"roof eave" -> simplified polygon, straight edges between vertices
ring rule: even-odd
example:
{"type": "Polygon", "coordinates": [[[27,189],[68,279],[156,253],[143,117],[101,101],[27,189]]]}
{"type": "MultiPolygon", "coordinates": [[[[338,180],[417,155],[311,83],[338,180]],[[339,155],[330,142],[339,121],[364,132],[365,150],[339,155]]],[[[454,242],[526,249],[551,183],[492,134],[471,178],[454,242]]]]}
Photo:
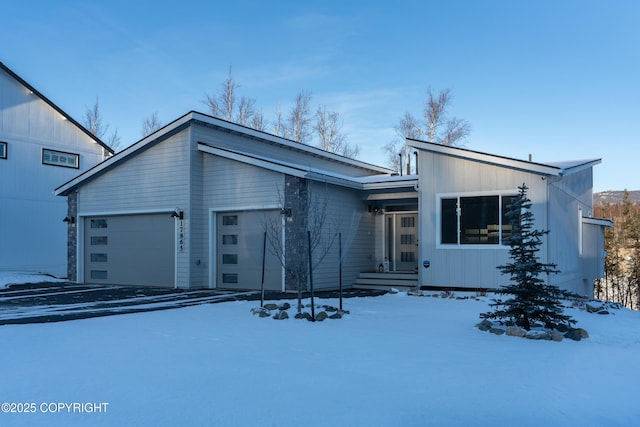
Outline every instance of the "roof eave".
{"type": "Polygon", "coordinates": [[[436,153],[452,157],[505,167],[508,168],[549,176],[561,176],[563,172],[561,168],[544,164],[532,162],[496,155],[455,147],[446,146],[438,144],[407,138],[407,143],[414,148],[422,150],[436,153]]]}

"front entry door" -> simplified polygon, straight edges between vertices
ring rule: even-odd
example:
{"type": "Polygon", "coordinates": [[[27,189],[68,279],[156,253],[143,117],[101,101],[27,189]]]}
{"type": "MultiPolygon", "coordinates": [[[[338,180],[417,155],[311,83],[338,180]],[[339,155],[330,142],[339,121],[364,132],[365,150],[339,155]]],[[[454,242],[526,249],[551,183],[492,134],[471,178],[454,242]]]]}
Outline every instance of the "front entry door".
{"type": "Polygon", "coordinates": [[[417,271],[418,265],[418,217],[417,213],[401,213],[386,214],[385,223],[385,227],[386,257],[389,262],[389,270],[394,271],[413,272],[417,271]]]}

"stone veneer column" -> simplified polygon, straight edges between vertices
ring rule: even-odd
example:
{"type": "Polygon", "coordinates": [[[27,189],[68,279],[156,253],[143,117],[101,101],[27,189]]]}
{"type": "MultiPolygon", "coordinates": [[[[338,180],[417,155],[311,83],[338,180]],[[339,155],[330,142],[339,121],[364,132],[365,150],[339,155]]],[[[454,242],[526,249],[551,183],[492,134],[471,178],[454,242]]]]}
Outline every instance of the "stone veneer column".
{"type": "Polygon", "coordinates": [[[77,228],[78,224],[77,211],[77,192],[74,191],[67,196],[68,208],[67,216],[74,219],[74,223],[68,222],[67,251],[67,277],[69,281],[77,281],[77,228]]]}
{"type": "Polygon", "coordinates": [[[285,289],[289,291],[298,289],[299,283],[303,291],[307,289],[308,276],[307,233],[307,223],[309,203],[308,182],[306,179],[285,175],[284,204],[285,211],[290,209],[290,216],[285,215],[285,289]]]}

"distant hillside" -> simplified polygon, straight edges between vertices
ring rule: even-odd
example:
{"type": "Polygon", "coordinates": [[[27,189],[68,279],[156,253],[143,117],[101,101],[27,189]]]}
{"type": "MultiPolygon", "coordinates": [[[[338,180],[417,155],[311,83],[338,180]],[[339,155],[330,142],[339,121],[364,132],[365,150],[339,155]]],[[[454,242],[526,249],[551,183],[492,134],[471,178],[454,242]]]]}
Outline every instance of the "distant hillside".
{"type": "MultiPolygon", "coordinates": [[[[624,191],[614,191],[610,190],[605,192],[594,193],[593,198],[594,205],[606,203],[612,204],[621,204],[623,200],[624,196],[624,191]]],[[[634,203],[640,203],[640,191],[629,191],[629,196],[630,200],[634,203]]]]}

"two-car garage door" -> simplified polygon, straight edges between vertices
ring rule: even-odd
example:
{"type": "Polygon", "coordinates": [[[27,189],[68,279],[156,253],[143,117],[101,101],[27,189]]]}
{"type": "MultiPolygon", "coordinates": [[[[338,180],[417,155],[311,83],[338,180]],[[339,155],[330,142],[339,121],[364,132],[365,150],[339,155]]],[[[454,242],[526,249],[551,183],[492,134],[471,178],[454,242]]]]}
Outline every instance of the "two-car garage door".
{"type": "Polygon", "coordinates": [[[88,217],[84,221],[84,272],[85,282],[92,283],[146,285],[174,287],[175,257],[175,219],[168,213],[156,214],[88,217]]]}

